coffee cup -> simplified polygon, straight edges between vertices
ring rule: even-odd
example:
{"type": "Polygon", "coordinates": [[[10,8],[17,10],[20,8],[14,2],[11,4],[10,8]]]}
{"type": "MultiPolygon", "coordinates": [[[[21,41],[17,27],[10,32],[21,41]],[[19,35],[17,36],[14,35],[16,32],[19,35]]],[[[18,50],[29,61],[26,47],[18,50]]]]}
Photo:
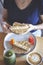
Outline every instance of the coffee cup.
{"type": "Polygon", "coordinates": [[[26,61],[31,65],[41,65],[41,64],[43,61],[43,57],[37,52],[32,52],[34,53],[29,53],[26,57],[26,61]]]}

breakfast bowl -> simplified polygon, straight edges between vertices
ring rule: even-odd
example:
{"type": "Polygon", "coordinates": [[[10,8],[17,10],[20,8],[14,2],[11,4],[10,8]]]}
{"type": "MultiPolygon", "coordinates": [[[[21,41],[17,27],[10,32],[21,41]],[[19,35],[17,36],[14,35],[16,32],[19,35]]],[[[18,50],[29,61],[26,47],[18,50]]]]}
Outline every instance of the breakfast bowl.
{"type": "Polygon", "coordinates": [[[36,38],[33,34],[29,32],[30,33],[28,33],[24,35],[17,35],[13,33],[8,33],[5,37],[4,42],[4,46],[5,50],[10,50],[11,49],[15,51],[15,55],[16,54],[20,56],[21,55],[25,55],[32,51],[35,47],[36,45],[36,38]]]}

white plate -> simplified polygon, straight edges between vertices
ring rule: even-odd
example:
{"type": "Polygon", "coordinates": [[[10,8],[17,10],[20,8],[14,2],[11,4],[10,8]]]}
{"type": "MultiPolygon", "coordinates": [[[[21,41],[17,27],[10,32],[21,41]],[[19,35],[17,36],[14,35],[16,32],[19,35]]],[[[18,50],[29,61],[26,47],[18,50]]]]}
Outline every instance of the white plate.
{"type": "Polygon", "coordinates": [[[21,41],[26,40],[30,37],[28,36],[33,36],[34,38],[34,44],[30,51],[29,52],[33,50],[35,47],[36,43],[36,39],[34,35],[29,32],[30,33],[28,33],[24,35],[17,35],[13,33],[9,33],[5,36],[4,43],[4,48],[7,50],[12,49],[12,45],[11,45],[5,41],[8,41],[13,38],[16,40],[14,41],[21,41]]]}

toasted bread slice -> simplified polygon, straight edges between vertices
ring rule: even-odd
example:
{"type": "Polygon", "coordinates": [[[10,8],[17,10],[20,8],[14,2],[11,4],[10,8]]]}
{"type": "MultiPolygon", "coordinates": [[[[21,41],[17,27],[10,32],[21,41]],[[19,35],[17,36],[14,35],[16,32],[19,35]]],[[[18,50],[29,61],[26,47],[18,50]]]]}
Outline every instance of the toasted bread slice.
{"type": "Polygon", "coordinates": [[[13,26],[10,27],[10,30],[15,33],[17,34],[21,34],[26,32],[28,30],[29,26],[30,25],[18,23],[14,23],[13,26]]]}

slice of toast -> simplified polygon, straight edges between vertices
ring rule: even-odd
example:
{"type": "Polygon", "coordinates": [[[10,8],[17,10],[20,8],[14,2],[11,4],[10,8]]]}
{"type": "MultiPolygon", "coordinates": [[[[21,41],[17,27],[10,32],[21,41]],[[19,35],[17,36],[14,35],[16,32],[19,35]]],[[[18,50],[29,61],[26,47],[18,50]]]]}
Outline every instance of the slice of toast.
{"type": "Polygon", "coordinates": [[[32,45],[29,45],[31,44],[27,41],[21,41],[19,42],[15,42],[14,45],[18,47],[27,51],[31,49],[32,45]]]}
{"type": "Polygon", "coordinates": [[[14,23],[13,26],[10,27],[10,30],[15,33],[17,34],[21,34],[26,32],[28,30],[29,26],[30,25],[18,23],[14,23]]]}

